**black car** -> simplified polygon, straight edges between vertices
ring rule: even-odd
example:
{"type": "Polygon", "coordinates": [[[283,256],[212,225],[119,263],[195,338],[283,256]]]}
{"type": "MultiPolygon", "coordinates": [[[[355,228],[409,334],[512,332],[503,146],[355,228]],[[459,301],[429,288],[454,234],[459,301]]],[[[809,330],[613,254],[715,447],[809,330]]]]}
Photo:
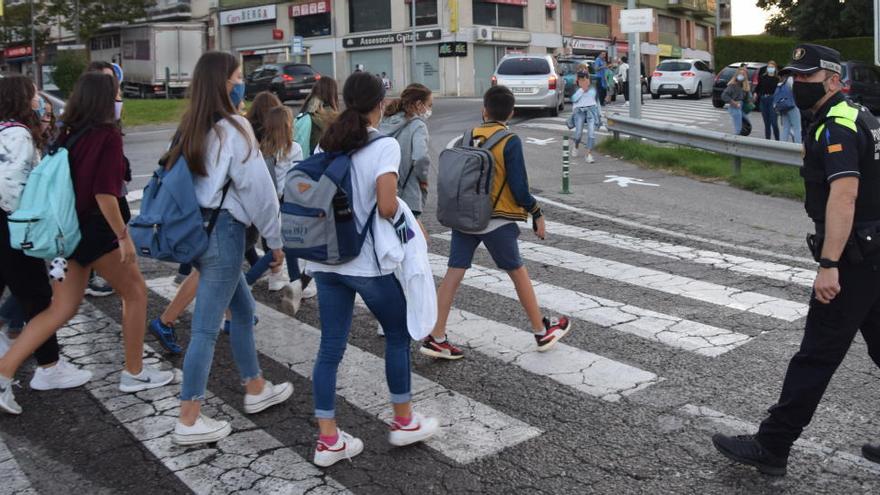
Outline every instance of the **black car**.
{"type": "Polygon", "coordinates": [[[768,63],[756,62],[741,62],[729,65],[721,70],[716,76],[713,88],[712,100],[713,104],[716,108],[723,108],[725,104],[722,100],[721,96],[729,81],[735,74],[741,65],[745,65],[747,69],[752,88],[757,87],[759,76],[765,69],[768,63]]]}
{"type": "Polygon", "coordinates": [[[851,101],[861,104],[868,108],[872,113],[876,114],[880,113],[880,67],[867,63],[855,61],[847,61],[842,64],[842,69],[841,79],[843,86],[842,92],[848,96],[851,101]]]}
{"type": "Polygon", "coordinates": [[[314,71],[310,65],[299,63],[284,63],[282,64],[267,64],[258,68],[246,78],[246,89],[245,93],[246,99],[251,99],[258,93],[262,91],[269,91],[276,95],[283,101],[304,99],[310,92],[315,83],[320,79],[321,75],[314,71]]]}

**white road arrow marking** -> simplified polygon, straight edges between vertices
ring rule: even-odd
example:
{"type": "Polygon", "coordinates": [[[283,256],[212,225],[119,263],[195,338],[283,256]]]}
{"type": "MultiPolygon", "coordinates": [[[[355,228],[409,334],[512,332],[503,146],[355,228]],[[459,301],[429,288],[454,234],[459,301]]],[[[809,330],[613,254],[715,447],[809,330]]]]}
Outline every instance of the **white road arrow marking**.
{"type": "Polygon", "coordinates": [[[659,184],[649,183],[643,181],[642,179],[627,177],[612,175],[605,175],[606,179],[603,183],[617,183],[618,186],[625,188],[632,184],[633,185],[638,185],[659,187],[659,184]]]}
{"type": "Polygon", "coordinates": [[[555,142],[555,138],[541,139],[531,137],[527,137],[526,140],[527,140],[527,144],[533,144],[541,146],[545,146],[554,142],[555,142]]]}

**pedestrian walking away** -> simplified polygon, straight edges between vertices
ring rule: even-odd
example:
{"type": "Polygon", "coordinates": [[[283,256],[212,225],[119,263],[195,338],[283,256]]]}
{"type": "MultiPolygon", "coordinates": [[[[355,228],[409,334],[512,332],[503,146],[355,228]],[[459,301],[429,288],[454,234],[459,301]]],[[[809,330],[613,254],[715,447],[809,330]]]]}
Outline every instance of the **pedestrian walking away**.
{"type": "Polygon", "coordinates": [[[342,201],[351,203],[334,212],[334,222],[354,220],[357,231],[366,233],[359,253],[347,263],[331,265],[309,261],[306,268],[315,278],[318,289],[321,341],[313,373],[314,407],[319,429],[319,436],[314,453],[314,464],[325,467],[360,454],[364,447],[363,441],[339,429],[336,420],[336,380],[338,367],[345,351],[352,323],[355,295],[359,295],[385,330],[385,370],[393,413],[389,442],[397,447],[427,440],[439,430],[438,420],[420,415],[412,409],[410,338],[407,323],[407,302],[402,285],[391,269],[384,268],[380,262],[377,242],[374,238],[373,219],[386,224],[391,220],[407,235],[409,229],[402,218],[397,196],[401,154],[397,140],[382,137],[377,128],[385,111],[385,89],[381,80],[367,73],[356,73],[349,77],[342,90],[346,110],[329,126],[315,153],[350,153],[351,193],[340,190],[333,199],[334,211],[342,201]]]}
{"type": "Polygon", "coordinates": [[[201,404],[204,399],[216,341],[226,308],[232,312],[230,339],[233,357],[245,389],[244,409],[249,415],[286,401],[294,390],[290,383],[275,385],[263,378],[256,351],[253,332],[255,303],[241,269],[244,259],[246,226],[254,223],[272,251],[276,267],[282,262],[279,207],[272,180],[261,154],[250,123],[236,112],[243,90],[241,66],[233,56],[223,52],[207,52],[201,56],[194,69],[191,87],[191,100],[177,131],[176,138],[160,163],[168,166],[183,157],[193,175],[196,198],[206,222],[214,218],[207,249],[193,263],[199,277],[190,341],[184,358],[180,416],[174,428],[172,440],[181,445],[217,442],[231,433],[230,423],[201,415],[201,404]]]}
{"type": "MultiPolygon", "coordinates": [[[[794,49],[791,62],[782,71],[783,76],[792,74],[794,99],[798,108],[810,116],[804,143],[805,154],[802,172],[806,189],[805,210],[815,225],[815,233],[808,236],[808,245],[819,266],[815,280],[801,346],[789,363],[779,400],[770,410],[756,435],[730,436],[718,434],[713,437],[714,447],[731,460],[754,467],[766,474],[785,475],[791,446],[810,422],[834,373],[845,357],[857,331],[861,330],[869,356],[880,367],[880,198],[876,193],[880,185],[880,122],[861,106],[851,104],[842,93],[840,55],[837,51],[821,45],[801,44],[794,49]]],[[[880,463],[880,444],[865,444],[861,450],[867,459],[880,463]]]]}
{"type": "Polygon", "coordinates": [[[318,144],[324,132],[336,117],[339,111],[337,82],[332,78],[324,76],[313,86],[309,95],[303,103],[301,111],[295,118],[294,140],[299,144],[303,151],[303,157],[307,158],[311,156],[318,144]]]}
{"type": "Polygon", "coordinates": [[[744,108],[749,104],[751,92],[747,69],[740,67],[737,71],[734,77],[731,78],[721,96],[722,100],[728,104],[728,111],[731,117],[734,129],[734,133],[738,135],[742,134],[746,125],[750,131],[751,126],[744,108]]]}
{"type": "Polygon", "coordinates": [[[802,143],[801,114],[795,103],[792,89],[793,83],[793,79],[790,75],[783,79],[777,87],[773,97],[773,106],[782,121],[781,141],[790,141],[798,144],[802,143]]]}
{"type": "Polygon", "coordinates": [[[765,139],[780,139],[778,120],[778,116],[773,104],[773,97],[781,80],[777,71],[778,70],[776,62],[771,59],[765,69],[760,74],[758,84],[754,92],[754,100],[758,103],[763,119],[765,131],[765,139]]]}
{"type": "MultiPolygon", "coordinates": [[[[439,287],[437,321],[431,334],[424,339],[419,351],[424,355],[440,359],[457,360],[463,358],[463,351],[447,340],[446,325],[456,293],[479,245],[483,242],[499,269],[506,271],[514,284],[520,302],[528,316],[538,351],[547,351],[569,332],[572,322],[566,317],[543,317],[527,270],[521,258],[518,245],[520,230],[516,222],[525,222],[531,215],[535,236],[545,239],[545,220],[540,206],[530,192],[521,138],[513,133],[499,141],[491,150],[495,163],[491,189],[494,207],[487,227],[480,231],[468,232],[453,230],[447,271],[439,287]]],[[[513,117],[515,98],[510,89],[504,86],[496,86],[489,89],[484,96],[482,115],[484,123],[471,131],[470,136],[474,143],[488,142],[496,133],[509,131],[507,122],[513,117]]]]}
{"type": "Polygon", "coordinates": [[[588,163],[593,163],[592,150],[595,144],[595,133],[601,121],[601,113],[597,90],[592,84],[588,73],[579,72],[577,76],[578,89],[572,96],[572,114],[570,118],[575,129],[574,138],[574,145],[571,152],[572,158],[577,157],[579,147],[582,140],[585,125],[587,132],[587,137],[585,159],[588,163]]]}

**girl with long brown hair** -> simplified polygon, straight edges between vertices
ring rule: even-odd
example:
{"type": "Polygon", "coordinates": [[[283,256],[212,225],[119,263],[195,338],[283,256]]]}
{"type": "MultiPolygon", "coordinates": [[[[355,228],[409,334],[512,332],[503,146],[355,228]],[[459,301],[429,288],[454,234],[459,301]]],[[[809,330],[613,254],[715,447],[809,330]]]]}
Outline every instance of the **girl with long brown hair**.
{"type": "Polygon", "coordinates": [[[192,263],[200,273],[190,338],[183,364],[180,417],[174,429],[173,442],[183,445],[215,442],[231,434],[229,422],[214,420],[201,414],[201,403],[204,399],[216,341],[226,308],[231,311],[230,340],[234,358],[245,390],[244,408],[246,413],[256,413],[287,400],[294,390],[290,383],[274,385],[263,378],[258,361],[253,332],[255,303],[240,268],[244,259],[246,225],[255,224],[273,254],[276,267],[283,260],[278,201],[272,181],[261,156],[250,123],[236,112],[235,100],[239,99],[243,87],[241,67],[235,57],[225,52],[207,52],[200,57],[193,72],[190,102],[177,131],[177,138],[162,161],[169,167],[182,155],[194,177],[195,194],[207,221],[216,208],[219,212],[206,252],[192,263]]]}
{"type": "Polygon", "coordinates": [[[295,122],[294,140],[300,145],[306,158],[311,156],[325,131],[336,117],[339,111],[338,92],[337,82],[332,78],[324,76],[315,83],[309,95],[303,103],[301,111],[296,117],[295,122]]]}
{"type": "Polygon", "coordinates": [[[135,250],[119,205],[125,169],[122,151],[122,137],[115,123],[114,100],[118,88],[112,76],[91,71],[80,77],[65,108],[64,123],[59,140],[62,145],[75,141],[68,150],[81,238],[80,242],[68,261],[68,270],[64,279],[54,283],[51,304],[46,310],[33,317],[10,349],[0,360],[0,389],[9,388],[4,385],[28,356],[77,313],[85,292],[90,272],[93,267],[109,282],[122,299],[123,337],[126,358],[118,389],[132,393],[165,385],[173,380],[174,374],[143,364],[143,353],[147,297],[145,284],[137,264],[135,250]]]}

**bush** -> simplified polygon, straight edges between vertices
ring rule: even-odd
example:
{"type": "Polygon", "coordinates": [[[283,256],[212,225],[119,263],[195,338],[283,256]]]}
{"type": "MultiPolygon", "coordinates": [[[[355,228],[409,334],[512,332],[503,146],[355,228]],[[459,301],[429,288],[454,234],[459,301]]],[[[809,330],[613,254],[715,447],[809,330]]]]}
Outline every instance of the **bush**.
{"type": "MultiPolygon", "coordinates": [[[[716,71],[733,63],[745,61],[766,62],[773,59],[782,66],[787,63],[795,46],[800,42],[796,39],[770,36],[766,35],[723,37],[716,38],[714,59],[716,71]]],[[[813,43],[828,46],[837,50],[841,53],[842,60],[858,60],[868,62],[873,61],[873,39],[869,37],[845,38],[818,40],[810,41],[813,43]]]]}
{"type": "Polygon", "coordinates": [[[54,81],[64,98],[67,98],[72,91],[76,82],[88,65],[88,60],[84,52],[80,51],[69,50],[65,51],[59,51],[56,57],[56,62],[54,76],[54,81]]]}

